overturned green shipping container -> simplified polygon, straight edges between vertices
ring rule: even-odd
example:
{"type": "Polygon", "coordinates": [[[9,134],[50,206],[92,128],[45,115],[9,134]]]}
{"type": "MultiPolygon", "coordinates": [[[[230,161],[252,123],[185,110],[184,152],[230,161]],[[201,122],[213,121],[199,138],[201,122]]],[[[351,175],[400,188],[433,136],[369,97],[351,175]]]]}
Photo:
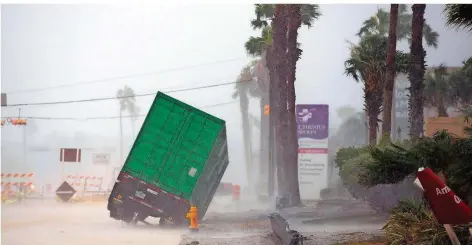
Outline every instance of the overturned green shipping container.
{"type": "Polygon", "coordinates": [[[190,206],[197,206],[200,220],[204,216],[226,169],[229,163],[225,121],[202,111],[162,93],[158,92],[114,186],[108,202],[108,208],[111,217],[128,222],[144,221],[147,216],[161,217],[160,221],[166,221],[178,224],[185,222],[185,216],[190,206]]]}

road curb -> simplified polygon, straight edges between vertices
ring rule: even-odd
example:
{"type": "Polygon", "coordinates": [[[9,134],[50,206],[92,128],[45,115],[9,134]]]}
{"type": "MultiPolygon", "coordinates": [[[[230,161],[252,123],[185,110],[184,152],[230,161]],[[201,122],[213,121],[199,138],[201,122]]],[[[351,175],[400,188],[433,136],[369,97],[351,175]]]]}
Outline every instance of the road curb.
{"type": "Polygon", "coordinates": [[[303,245],[303,238],[301,234],[297,231],[295,230],[291,230],[287,221],[278,213],[273,213],[268,216],[270,220],[272,230],[275,236],[279,238],[283,245],[303,245]]]}

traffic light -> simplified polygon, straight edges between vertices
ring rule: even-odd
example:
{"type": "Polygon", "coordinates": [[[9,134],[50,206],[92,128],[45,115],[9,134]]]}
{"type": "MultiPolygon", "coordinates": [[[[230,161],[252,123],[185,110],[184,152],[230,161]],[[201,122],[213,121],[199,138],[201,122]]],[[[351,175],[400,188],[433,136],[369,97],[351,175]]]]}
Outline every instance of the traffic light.
{"type": "Polygon", "coordinates": [[[264,115],[266,115],[266,116],[270,114],[270,106],[269,105],[265,105],[264,108],[264,115]]]}
{"type": "Polygon", "coordinates": [[[24,119],[11,119],[11,124],[14,125],[26,125],[27,123],[28,122],[24,119]]]}

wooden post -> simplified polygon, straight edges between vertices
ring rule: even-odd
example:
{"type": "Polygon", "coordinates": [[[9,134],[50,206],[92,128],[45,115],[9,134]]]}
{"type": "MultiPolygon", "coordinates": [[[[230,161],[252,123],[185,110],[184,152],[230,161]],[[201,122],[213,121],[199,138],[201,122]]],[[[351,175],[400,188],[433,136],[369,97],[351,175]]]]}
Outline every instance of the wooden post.
{"type": "Polygon", "coordinates": [[[447,224],[445,224],[443,225],[453,245],[461,245],[461,244],[451,225],[447,224]]]}

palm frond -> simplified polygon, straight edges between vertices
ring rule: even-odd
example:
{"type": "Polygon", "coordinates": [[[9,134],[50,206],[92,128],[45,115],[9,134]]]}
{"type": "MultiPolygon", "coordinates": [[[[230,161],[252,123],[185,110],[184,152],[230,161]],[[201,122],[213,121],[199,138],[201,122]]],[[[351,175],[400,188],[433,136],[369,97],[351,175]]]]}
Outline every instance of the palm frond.
{"type": "Polygon", "coordinates": [[[431,27],[427,24],[424,24],[423,31],[423,38],[428,46],[431,47],[437,48],[438,47],[438,43],[439,35],[437,32],[433,31],[431,27]]]}
{"type": "Polygon", "coordinates": [[[469,31],[472,31],[472,4],[446,4],[444,11],[446,15],[446,24],[448,25],[456,28],[460,28],[469,29],[469,31]]]}
{"type": "Polygon", "coordinates": [[[315,4],[301,4],[300,11],[301,15],[302,25],[304,25],[310,28],[314,25],[312,24],[321,17],[322,13],[321,13],[319,5],[315,4]]]}

